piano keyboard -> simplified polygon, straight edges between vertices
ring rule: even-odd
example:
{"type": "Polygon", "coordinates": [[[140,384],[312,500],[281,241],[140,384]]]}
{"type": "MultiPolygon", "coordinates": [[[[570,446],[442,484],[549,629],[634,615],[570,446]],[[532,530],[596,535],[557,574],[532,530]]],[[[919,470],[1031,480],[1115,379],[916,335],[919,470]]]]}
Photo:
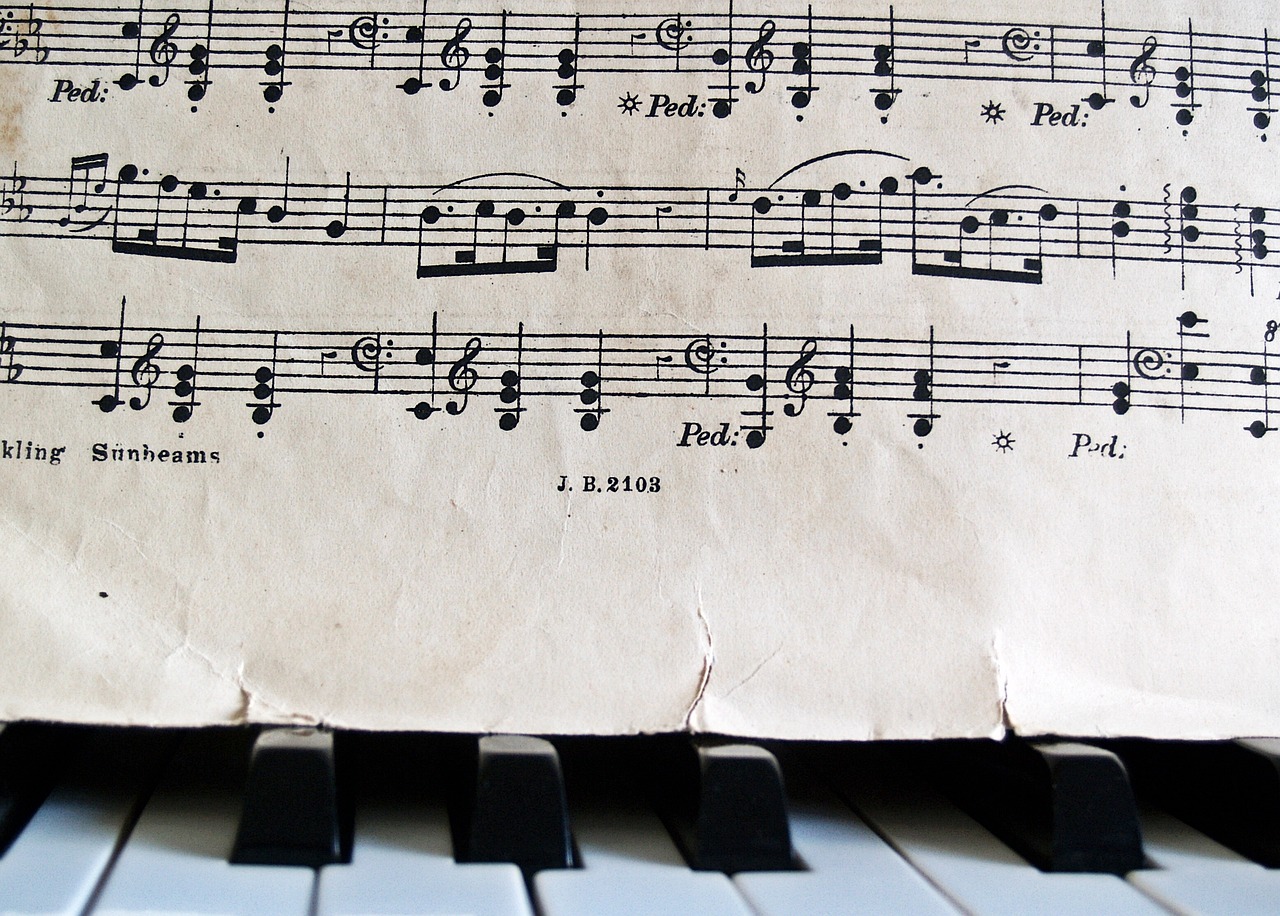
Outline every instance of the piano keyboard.
{"type": "Polygon", "coordinates": [[[405,735],[238,729],[179,731],[21,725],[0,730],[0,912],[8,914],[535,914],[723,914],[771,916],[860,913],[1267,914],[1280,913],[1280,756],[1272,743],[1177,744],[1126,741],[1101,747],[1061,742],[949,742],[884,745],[747,744],[672,738],[570,739],[405,735]]]}

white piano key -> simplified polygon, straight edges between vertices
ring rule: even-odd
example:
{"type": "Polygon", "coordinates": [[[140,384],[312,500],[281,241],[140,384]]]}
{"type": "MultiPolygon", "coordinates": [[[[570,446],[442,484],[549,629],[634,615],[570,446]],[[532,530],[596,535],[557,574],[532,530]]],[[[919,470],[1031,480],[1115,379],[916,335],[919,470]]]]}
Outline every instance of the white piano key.
{"type": "Polygon", "coordinates": [[[760,916],[789,916],[853,914],[883,912],[890,900],[894,913],[928,916],[957,913],[956,909],[911,866],[833,795],[815,792],[809,798],[789,800],[792,847],[807,871],[740,873],[733,878],[735,885],[760,916]]]}
{"type": "Polygon", "coordinates": [[[1252,864],[1247,858],[1222,845],[1165,811],[1152,809],[1145,809],[1140,812],[1145,854],[1147,858],[1155,868],[1164,869],[1210,866],[1216,864],[1252,864]]]}
{"type": "Polygon", "coordinates": [[[696,872],[689,869],[657,815],[645,806],[623,800],[622,804],[573,804],[570,810],[582,868],[540,871],[534,878],[534,890],[542,916],[597,916],[603,912],[620,916],[667,916],[674,913],[696,913],[700,916],[750,916],[751,910],[726,876],[717,872],[696,872]]]}
{"type": "Polygon", "coordinates": [[[1177,914],[1213,916],[1273,916],[1280,911],[1280,873],[1252,863],[1234,863],[1222,862],[1205,866],[1190,865],[1172,870],[1143,870],[1129,874],[1129,881],[1177,914]]]}
{"type": "Polygon", "coordinates": [[[899,849],[908,860],[961,907],[976,914],[1054,914],[1088,916],[1104,912],[1113,916],[1165,913],[1164,909],[1121,878],[1112,875],[1040,872],[944,798],[923,784],[895,785],[889,794],[870,790],[860,776],[842,780],[841,784],[858,810],[899,849]]]}
{"type": "Polygon", "coordinates": [[[1168,813],[1151,811],[1143,813],[1144,845],[1153,868],[1130,872],[1128,880],[1176,913],[1210,916],[1260,916],[1280,912],[1280,871],[1266,869],[1216,842],[1168,813]]]}
{"type": "MultiPolygon", "coordinates": [[[[310,906],[316,873],[310,868],[229,864],[228,858],[233,845],[241,804],[240,794],[224,784],[209,784],[199,766],[218,774],[217,758],[204,753],[216,753],[221,746],[212,739],[209,748],[188,746],[178,758],[194,766],[194,776],[185,772],[181,763],[175,761],[175,772],[153,793],[109,874],[94,912],[95,916],[128,916],[166,914],[189,916],[258,916],[262,914],[307,916],[310,906]]],[[[227,757],[230,764],[242,759],[232,754],[227,757]]]]}
{"type": "Polygon", "coordinates": [[[512,864],[455,863],[447,815],[442,805],[393,805],[381,802],[361,805],[357,808],[352,863],[326,866],[320,871],[317,913],[321,916],[374,916],[378,914],[420,916],[467,913],[477,916],[533,916],[520,870],[512,864]]]}
{"type": "Polygon", "coordinates": [[[84,909],[107,867],[122,832],[127,828],[138,790],[97,788],[69,783],[54,789],[0,861],[0,913],[42,916],[49,914],[79,914],[84,909]]]}

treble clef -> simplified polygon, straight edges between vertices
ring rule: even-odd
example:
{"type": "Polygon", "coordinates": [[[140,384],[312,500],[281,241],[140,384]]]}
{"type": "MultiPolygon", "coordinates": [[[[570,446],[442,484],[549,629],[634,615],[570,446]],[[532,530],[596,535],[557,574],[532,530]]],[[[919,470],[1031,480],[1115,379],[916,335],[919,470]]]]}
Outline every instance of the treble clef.
{"type": "Polygon", "coordinates": [[[817,341],[811,338],[804,341],[800,349],[800,354],[787,370],[784,378],[786,389],[800,398],[799,406],[788,402],[784,407],[784,413],[791,417],[797,417],[802,413],[807,402],[808,393],[815,383],[815,375],[808,365],[817,353],[817,341]]]}
{"type": "Polygon", "coordinates": [[[757,39],[751,43],[744,55],[744,60],[747,68],[753,72],[761,74],[759,82],[747,81],[744,87],[748,93],[757,94],[763,90],[767,75],[775,59],[775,55],[767,46],[774,36],[776,29],[776,23],[769,18],[761,24],[757,39]]]}
{"type": "Polygon", "coordinates": [[[131,377],[135,386],[145,390],[145,398],[135,396],[130,398],[129,405],[134,411],[140,411],[148,406],[153,388],[161,375],[161,370],[153,361],[165,344],[163,334],[156,332],[150,337],[145,354],[135,361],[131,370],[131,377]]]}
{"type": "Polygon", "coordinates": [[[450,91],[458,87],[461,72],[470,58],[470,52],[463,44],[472,29],[472,23],[469,17],[462,17],[457,24],[454,36],[445,43],[440,54],[440,61],[445,68],[454,71],[454,76],[452,80],[445,78],[439,81],[440,88],[445,91],[450,91]]]}
{"type": "Polygon", "coordinates": [[[149,55],[153,64],[164,69],[163,76],[153,75],[147,80],[152,87],[161,87],[167,82],[170,66],[178,56],[179,50],[171,40],[181,24],[180,15],[175,11],[167,17],[161,33],[151,44],[149,55]]]}
{"type": "Polygon", "coordinates": [[[1146,106],[1149,100],[1150,88],[1157,75],[1156,69],[1149,63],[1158,48],[1157,39],[1153,36],[1148,36],[1144,42],[1142,51],[1132,62],[1129,69],[1130,78],[1133,85],[1143,87],[1144,92],[1141,97],[1135,94],[1130,99],[1132,105],[1137,108],[1142,108],[1146,106]]]}
{"type": "Polygon", "coordinates": [[[449,388],[462,396],[460,401],[452,400],[445,405],[448,413],[455,416],[461,414],[467,406],[468,395],[478,382],[479,376],[471,364],[481,352],[482,346],[480,338],[472,336],[465,345],[463,354],[451,367],[447,377],[449,388]]]}

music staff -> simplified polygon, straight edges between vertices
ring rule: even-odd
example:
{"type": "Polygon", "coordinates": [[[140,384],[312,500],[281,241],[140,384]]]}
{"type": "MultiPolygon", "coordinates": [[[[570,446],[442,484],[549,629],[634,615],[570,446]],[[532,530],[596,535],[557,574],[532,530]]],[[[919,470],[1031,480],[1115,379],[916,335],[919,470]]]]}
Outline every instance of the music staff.
{"type": "Polygon", "coordinates": [[[844,334],[781,333],[767,325],[749,333],[612,333],[603,328],[539,333],[520,322],[506,329],[476,328],[433,314],[430,328],[362,331],[215,328],[197,317],[189,326],[150,327],[126,323],[122,301],[119,323],[109,326],[0,322],[0,404],[12,403],[24,386],[65,390],[75,399],[109,414],[126,402],[136,413],[148,410],[155,389],[173,389],[173,422],[192,423],[196,404],[246,397],[253,424],[264,428],[297,397],[372,397],[394,403],[427,428],[489,411],[469,409],[477,401],[492,405],[499,431],[514,432],[525,414],[544,417],[558,403],[577,416],[583,433],[593,434],[658,400],[677,401],[717,411],[736,411],[738,425],[724,436],[751,449],[764,447],[769,432],[816,416],[840,438],[854,434],[868,409],[896,412],[913,435],[923,439],[969,404],[1006,405],[1021,408],[1087,408],[1124,416],[1134,410],[1167,411],[1185,423],[1190,413],[1238,416],[1247,435],[1258,439],[1275,430],[1272,393],[1275,320],[1258,331],[1256,346],[1237,349],[1215,347],[1206,317],[1189,310],[1170,318],[1165,331],[1108,342],[948,338],[933,327],[916,339],[844,334]]]}
{"type": "Polygon", "coordinates": [[[700,103],[712,117],[729,118],[749,96],[778,93],[802,120],[817,91],[838,81],[859,80],[883,122],[901,94],[918,82],[1013,83],[1066,90],[1094,112],[1126,97],[1138,108],[1159,97],[1173,111],[1166,123],[1186,130],[1206,95],[1236,97],[1257,131],[1267,130],[1274,112],[1269,30],[1231,34],[1197,30],[1192,22],[1109,23],[1104,0],[1095,21],[1059,22],[904,18],[887,3],[880,15],[851,16],[791,1],[745,8],[728,0],[703,3],[697,12],[587,15],[531,9],[432,12],[426,3],[402,0],[376,12],[338,5],[291,9],[288,0],[219,10],[208,0],[91,1],[82,5],[51,3],[0,7],[0,64],[55,66],[68,91],[73,83],[62,75],[81,70],[125,89],[166,86],[170,67],[186,64],[188,96],[193,103],[205,97],[215,72],[262,71],[263,98],[272,106],[281,101],[288,73],[386,74],[385,85],[413,97],[465,96],[476,109],[491,114],[512,84],[546,83],[545,97],[567,107],[594,88],[586,77],[641,78],[678,77],[708,97],[700,103]]]}
{"type": "Polygon", "coordinates": [[[1111,196],[1057,195],[1037,186],[1008,184],[986,191],[953,192],[938,173],[895,154],[842,151],[807,160],[768,185],[749,188],[739,175],[726,187],[568,185],[527,175],[488,175],[438,185],[358,183],[348,172],[340,183],[305,182],[284,168],[284,180],[218,180],[184,177],[128,163],[113,172],[106,152],[74,157],[65,177],[14,174],[5,185],[21,189],[22,205],[0,209],[0,236],[56,240],[107,240],[115,253],[234,264],[243,246],[332,244],[415,249],[418,278],[555,272],[570,252],[580,252],[588,270],[592,249],[746,253],[753,268],[809,268],[880,265],[895,255],[908,259],[914,275],[1040,285],[1050,260],[1173,265],[1183,278],[1194,267],[1218,264],[1248,277],[1252,291],[1256,271],[1280,264],[1268,244],[1280,215],[1280,202],[1212,203],[1201,200],[1195,186],[1165,184],[1158,196],[1138,196],[1122,186],[1111,196]]]}

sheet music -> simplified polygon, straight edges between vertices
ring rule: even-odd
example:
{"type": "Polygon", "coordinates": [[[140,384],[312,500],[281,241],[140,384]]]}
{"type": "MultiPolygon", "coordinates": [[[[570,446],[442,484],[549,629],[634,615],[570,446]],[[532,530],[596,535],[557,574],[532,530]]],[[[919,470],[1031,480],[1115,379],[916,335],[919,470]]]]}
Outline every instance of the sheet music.
{"type": "Polygon", "coordinates": [[[1200,737],[1275,734],[1280,725],[1272,518],[1280,506],[1280,185],[1276,181],[1274,10],[1259,2],[846,3],[722,0],[670,7],[542,0],[501,8],[400,0],[372,7],[347,0],[84,0],[0,6],[0,278],[0,629],[12,659],[0,673],[0,717],[148,723],[303,722],[362,728],[619,733],[681,729],[791,738],[908,738],[1042,732],[1200,737]]]}

